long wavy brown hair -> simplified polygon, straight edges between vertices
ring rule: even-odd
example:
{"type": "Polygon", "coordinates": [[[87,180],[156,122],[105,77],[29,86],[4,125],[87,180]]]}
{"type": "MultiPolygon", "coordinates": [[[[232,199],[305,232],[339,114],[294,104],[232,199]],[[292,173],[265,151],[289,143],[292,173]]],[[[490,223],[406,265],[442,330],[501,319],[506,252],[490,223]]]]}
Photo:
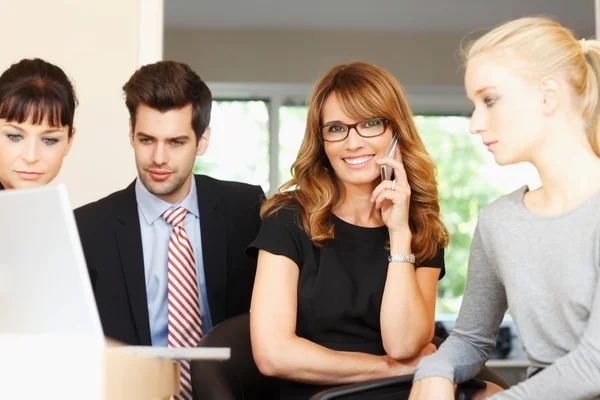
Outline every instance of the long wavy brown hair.
{"type": "Polygon", "coordinates": [[[409,225],[413,234],[412,247],[417,261],[433,258],[440,247],[446,247],[448,243],[448,233],[440,218],[435,167],[417,131],[404,93],[396,79],[383,69],[368,63],[357,62],[349,64],[334,66],[315,86],[309,102],[306,128],[303,140],[296,160],[291,167],[292,179],[281,186],[278,191],[263,204],[260,216],[264,218],[288,206],[297,206],[299,211],[299,223],[316,246],[322,246],[335,235],[334,227],[329,220],[331,213],[343,198],[343,186],[339,181],[325,153],[320,129],[322,104],[330,94],[335,94],[347,114],[354,119],[385,118],[398,136],[402,158],[411,190],[409,225]]]}

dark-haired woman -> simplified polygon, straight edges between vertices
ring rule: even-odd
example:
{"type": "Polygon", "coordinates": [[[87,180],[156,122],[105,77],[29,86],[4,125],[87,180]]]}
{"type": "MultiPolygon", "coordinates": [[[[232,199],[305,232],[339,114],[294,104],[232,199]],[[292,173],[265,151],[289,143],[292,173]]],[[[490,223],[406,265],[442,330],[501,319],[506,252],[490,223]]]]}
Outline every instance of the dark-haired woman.
{"type": "Polygon", "coordinates": [[[4,189],[25,188],[46,185],[59,174],[64,158],[69,152],[75,132],[73,124],[77,100],[73,85],[62,69],[57,66],[40,59],[23,59],[9,67],[0,77],[0,190],[4,189]]]}

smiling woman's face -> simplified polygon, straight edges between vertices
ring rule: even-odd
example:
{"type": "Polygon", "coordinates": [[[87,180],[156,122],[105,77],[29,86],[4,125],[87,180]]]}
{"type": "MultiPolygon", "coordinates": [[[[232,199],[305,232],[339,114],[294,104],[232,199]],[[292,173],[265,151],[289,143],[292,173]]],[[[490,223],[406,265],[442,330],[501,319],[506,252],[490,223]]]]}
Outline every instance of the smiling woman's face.
{"type": "MultiPolygon", "coordinates": [[[[383,133],[373,137],[363,137],[358,134],[355,129],[351,129],[346,139],[335,142],[324,142],[324,149],[329,161],[337,176],[344,185],[350,185],[358,187],[364,187],[372,191],[380,181],[380,167],[375,163],[377,159],[383,158],[393,136],[391,128],[387,127],[383,133]]],[[[334,92],[326,98],[322,108],[322,125],[351,124],[364,120],[355,120],[345,113],[334,92]]]]}

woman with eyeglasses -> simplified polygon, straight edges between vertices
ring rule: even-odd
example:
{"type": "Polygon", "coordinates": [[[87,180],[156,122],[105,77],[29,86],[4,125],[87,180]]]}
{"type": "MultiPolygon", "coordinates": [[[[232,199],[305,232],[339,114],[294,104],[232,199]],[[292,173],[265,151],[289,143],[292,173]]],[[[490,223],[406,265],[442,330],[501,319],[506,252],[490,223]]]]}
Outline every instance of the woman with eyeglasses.
{"type": "Polygon", "coordinates": [[[257,366],[263,374],[281,378],[281,399],[306,399],[327,387],[413,373],[418,359],[435,351],[432,344],[437,283],[444,274],[444,249],[448,243],[448,232],[440,219],[434,166],[415,127],[406,98],[398,82],[386,71],[366,62],[335,66],[317,84],[309,103],[306,130],[298,156],[292,167],[292,179],[262,205],[263,223],[259,234],[248,250],[251,255],[258,254],[258,265],[250,312],[252,350],[257,366]],[[399,141],[394,154],[386,158],[386,151],[395,135],[399,141]],[[395,172],[391,179],[382,179],[381,168],[388,166],[395,172]]]}
{"type": "Polygon", "coordinates": [[[26,188],[44,185],[50,182],[58,175],[65,157],[69,152],[75,132],[73,125],[77,100],[73,85],[61,68],[41,59],[23,59],[9,67],[0,77],[0,190],[7,189],[26,188]]]}

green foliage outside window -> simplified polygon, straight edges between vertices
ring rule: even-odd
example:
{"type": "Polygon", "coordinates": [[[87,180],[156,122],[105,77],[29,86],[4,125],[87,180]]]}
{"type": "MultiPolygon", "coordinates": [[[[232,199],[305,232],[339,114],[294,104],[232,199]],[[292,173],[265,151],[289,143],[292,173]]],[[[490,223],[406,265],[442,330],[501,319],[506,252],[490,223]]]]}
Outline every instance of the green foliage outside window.
{"type": "MultiPolygon", "coordinates": [[[[450,233],[450,244],[445,253],[446,277],[439,282],[438,313],[454,313],[458,311],[465,285],[470,243],[480,209],[500,195],[500,189],[485,180],[483,169],[490,161],[485,159],[485,151],[478,138],[468,133],[469,118],[457,116],[415,116],[415,122],[427,149],[437,166],[437,178],[442,219],[450,233]]],[[[211,146],[207,154],[197,160],[194,172],[206,174],[222,179],[233,180],[262,185],[265,192],[271,192],[277,188],[269,188],[269,118],[266,103],[262,101],[215,101],[213,107],[211,146]]],[[[296,156],[304,130],[306,111],[305,106],[281,106],[279,114],[279,185],[290,178],[289,169],[296,156]]]]}
{"type": "Polygon", "coordinates": [[[438,308],[440,312],[453,313],[458,311],[465,285],[470,243],[480,209],[500,195],[499,191],[486,181],[480,172],[482,167],[486,162],[482,152],[482,145],[468,133],[468,117],[441,117],[415,116],[415,122],[428,151],[436,163],[440,205],[442,219],[450,234],[450,243],[445,253],[446,275],[439,283],[438,290],[439,295],[438,308]]]}

